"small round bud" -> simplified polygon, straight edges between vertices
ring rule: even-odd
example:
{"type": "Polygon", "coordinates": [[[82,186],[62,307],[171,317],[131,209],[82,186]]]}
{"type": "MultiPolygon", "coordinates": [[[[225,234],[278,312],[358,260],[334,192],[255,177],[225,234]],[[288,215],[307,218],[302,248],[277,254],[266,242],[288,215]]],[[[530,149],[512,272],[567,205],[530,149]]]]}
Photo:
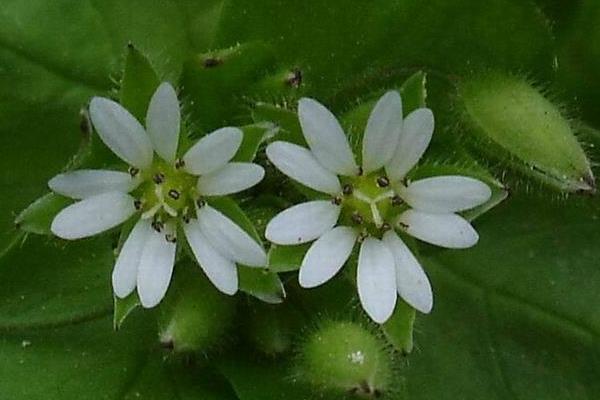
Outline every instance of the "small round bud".
{"type": "Polygon", "coordinates": [[[301,347],[299,370],[299,375],[302,379],[323,390],[343,394],[353,394],[363,398],[372,399],[380,397],[388,387],[393,373],[391,355],[385,344],[372,332],[358,323],[338,321],[327,321],[308,337],[306,341],[301,347]]]}

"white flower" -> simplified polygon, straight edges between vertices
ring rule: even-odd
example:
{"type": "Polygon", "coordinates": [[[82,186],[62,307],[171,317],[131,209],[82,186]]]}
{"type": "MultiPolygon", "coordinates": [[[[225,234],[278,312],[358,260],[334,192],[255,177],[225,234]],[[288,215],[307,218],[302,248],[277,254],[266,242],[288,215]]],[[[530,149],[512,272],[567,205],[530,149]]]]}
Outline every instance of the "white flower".
{"type": "Polygon", "coordinates": [[[428,278],[417,260],[395,231],[399,230],[426,242],[449,248],[464,248],[473,246],[479,238],[470,223],[456,213],[485,203],[491,195],[490,187],[475,179],[462,176],[439,176],[406,183],[405,176],[421,157],[429,144],[434,128],[433,112],[426,108],[417,109],[403,119],[401,98],[398,92],[390,91],[377,102],[367,122],[362,142],[362,167],[358,166],[346,137],[339,123],[329,110],[315,100],[304,98],[299,101],[298,114],[303,133],[310,149],[286,142],[273,142],[266,150],[268,158],[282,172],[303,185],[328,195],[330,199],[309,201],[284,210],[270,221],[265,234],[271,242],[281,245],[295,245],[315,240],[304,257],[299,274],[300,285],[309,289],[325,283],[338,272],[350,256],[356,242],[361,242],[356,277],[359,297],[363,308],[374,321],[382,324],[392,315],[398,294],[415,309],[425,313],[430,312],[433,302],[431,287],[428,278]]]}
{"type": "Polygon", "coordinates": [[[164,296],[169,285],[175,260],[177,227],[183,221],[183,230],[193,252],[203,270],[216,287],[224,293],[232,295],[239,289],[236,263],[252,266],[265,266],[266,256],[262,247],[235,223],[210,205],[210,196],[221,196],[241,191],[258,183],[265,176],[262,167],[251,163],[230,162],[241,145],[243,134],[241,130],[229,127],[220,129],[202,138],[178,160],[177,153],[180,129],[180,108],[175,89],[169,84],[163,82],[155,92],[150,102],[146,118],[146,129],[120,104],[105,98],[93,98],[90,105],[90,117],[102,141],[120,158],[130,165],[129,172],[102,170],[80,170],[58,175],[49,181],[49,186],[54,192],[80,200],[62,210],[52,221],[51,231],[63,239],[77,239],[91,236],[110,229],[126,221],[136,213],[140,217],[124,244],[117,259],[112,277],[113,290],[118,297],[124,298],[137,289],[142,306],[150,308],[158,304],[164,296]]]}

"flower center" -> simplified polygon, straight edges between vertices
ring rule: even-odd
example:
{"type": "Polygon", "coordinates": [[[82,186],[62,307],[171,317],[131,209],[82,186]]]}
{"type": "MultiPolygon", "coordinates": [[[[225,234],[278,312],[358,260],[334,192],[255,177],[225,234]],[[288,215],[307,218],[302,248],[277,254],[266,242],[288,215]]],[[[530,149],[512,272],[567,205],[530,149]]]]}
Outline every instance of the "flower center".
{"type": "Polygon", "coordinates": [[[153,218],[153,224],[157,230],[161,230],[161,226],[172,219],[179,218],[186,219],[195,209],[195,201],[199,198],[196,187],[197,177],[186,172],[181,161],[177,160],[174,164],[169,164],[160,159],[155,159],[151,167],[143,171],[129,170],[132,175],[139,175],[143,183],[132,193],[136,200],[136,207],[142,214],[142,218],[153,218]]]}
{"type": "Polygon", "coordinates": [[[395,193],[387,177],[380,172],[362,176],[344,178],[342,195],[334,200],[342,206],[341,222],[345,225],[358,227],[364,235],[372,235],[378,237],[384,232],[392,227],[395,219],[406,207],[400,198],[395,193]]]}

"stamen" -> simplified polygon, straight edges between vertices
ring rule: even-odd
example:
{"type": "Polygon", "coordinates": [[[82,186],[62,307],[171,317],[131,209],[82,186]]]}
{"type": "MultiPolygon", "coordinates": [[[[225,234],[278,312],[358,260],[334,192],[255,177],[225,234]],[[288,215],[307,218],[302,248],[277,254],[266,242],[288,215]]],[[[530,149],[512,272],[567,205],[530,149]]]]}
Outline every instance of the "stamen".
{"type": "Polygon", "coordinates": [[[165,178],[164,174],[159,172],[153,176],[153,180],[156,185],[161,184],[164,182],[165,178]]]}
{"type": "Polygon", "coordinates": [[[128,170],[128,173],[133,177],[134,177],[138,174],[140,170],[139,169],[134,167],[130,167],[128,170]]]}
{"type": "Polygon", "coordinates": [[[383,188],[389,186],[390,182],[388,178],[385,176],[379,176],[381,177],[377,178],[377,185],[381,188],[383,188]]]}
{"type": "Polygon", "coordinates": [[[391,202],[393,206],[398,206],[404,203],[401,197],[397,195],[396,195],[391,198],[391,202]]]}
{"type": "Polygon", "coordinates": [[[369,237],[369,236],[368,232],[364,231],[362,232],[360,232],[358,237],[357,240],[358,243],[362,243],[365,239],[369,237]]]}
{"type": "Polygon", "coordinates": [[[177,239],[175,235],[171,233],[169,233],[165,235],[165,237],[166,241],[172,243],[176,243],[177,241],[177,239]]]}
{"type": "Polygon", "coordinates": [[[343,186],[342,193],[347,196],[352,194],[353,192],[353,187],[349,184],[347,184],[343,186]]]}
{"type": "Polygon", "coordinates": [[[154,217],[156,213],[160,210],[161,206],[161,204],[159,203],[155,205],[151,208],[151,209],[143,213],[141,217],[143,219],[148,219],[154,217]]]}
{"type": "Polygon", "coordinates": [[[196,202],[196,205],[200,208],[204,207],[206,204],[206,202],[202,199],[199,198],[196,202]]]}
{"type": "Polygon", "coordinates": [[[152,222],[151,226],[154,229],[160,234],[164,227],[164,225],[160,220],[156,219],[152,222]]]}
{"type": "Polygon", "coordinates": [[[391,225],[389,223],[385,222],[381,225],[381,229],[384,233],[385,232],[391,229],[391,225]]]}
{"type": "Polygon", "coordinates": [[[175,200],[178,200],[180,198],[180,194],[179,191],[175,190],[176,189],[172,189],[168,191],[169,198],[170,197],[175,200]]]}
{"type": "Polygon", "coordinates": [[[135,209],[139,211],[140,210],[142,209],[142,205],[143,205],[142,201],[139,199],[135,199],[134,201],[134,205],[135,209]]]}
{"type": "Polygon", "coordinates": [[[356,211],[352,214],[351,218],[354,223],[359,225],[363,223],[364,222],[364,218],[357,212],[356,211]]]}
{"type": "Polygon", "coordinates": [[[364,172],[362,166],[359,166],[358,168],[358,172],[357,174],[358,176],[362,176],[364,172]]]}
{"type": "Polygon", "coordinates": [[[185,163],[183,159],[177,159],[175,162],[175,167],[176,169],[180,169],[185,166],[185,163]]]}
{"type": "Polygon", "coordinates": [[[408,229],[409,227],[409,225],[405,223],[401,222],[398,222],[398,225],[404,229],[408,229]]]}
{"type": "Polygon", "coordinates": [[[331,200],[334,205],[338,205],[338,206],[342,204],[342,198],[338,196],[336,196],[331,200]]]}

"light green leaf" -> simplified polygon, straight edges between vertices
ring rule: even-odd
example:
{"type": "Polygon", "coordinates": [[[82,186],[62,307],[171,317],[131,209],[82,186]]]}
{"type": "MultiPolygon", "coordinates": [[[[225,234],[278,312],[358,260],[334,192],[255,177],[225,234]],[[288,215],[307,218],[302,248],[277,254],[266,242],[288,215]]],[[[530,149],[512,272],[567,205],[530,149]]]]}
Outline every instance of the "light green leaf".
{"type": "Polygon", "coordinates": [[[50,228],[52,221],[58,212],[60,211],[72,202],[69,198],[52,193],[48,193],[37,200],[20,213],[15,222],[18,228],[30,233],[49,235],[52,234],[50,228]]]}
{"type": "Polygon", "coordinates": [[[157,74],[148,60],[133,44],[128,44],[123,77],[121,83],[120,94],[120,104],[130,112],[143,124],[145,120],[146,114],[150,100],[160,82],[157,74]]]}
{"type": "Polygon", "coordinates": [[[276,304],[283,302],[286,296],[285,289],[279,277],[276,273],[261,269],[242,266],[238,266],[239,286],[240,290],[257,298],[267,303],[276,304]]]}
{"type": "Polygon", "coordinates": [[[285,246],[271,245],[268,254],[268,270],[279,273],[286,272],[295,271],[299,269],[305,254],[310,246],[310,244],[304,244],[306,245],[292,246],[285,246]]]}

